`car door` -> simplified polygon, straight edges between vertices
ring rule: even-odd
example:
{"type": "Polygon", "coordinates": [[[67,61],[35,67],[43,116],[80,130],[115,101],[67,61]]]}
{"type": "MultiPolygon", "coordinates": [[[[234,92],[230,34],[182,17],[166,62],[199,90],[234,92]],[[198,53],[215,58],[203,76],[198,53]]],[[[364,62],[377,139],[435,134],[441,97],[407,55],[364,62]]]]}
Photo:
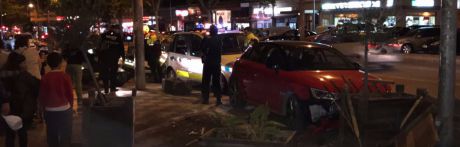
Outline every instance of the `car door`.
{"type": "Polygon", "coordinates": [[[262,94],[264,93],[263,89],[259,88],[260,84],[260,80],[264,80],[260,78],[261,73],[265,67],[265,64],[264,64],[268,54],[268,50],[264,44],[260,44],[255,46],[254,46],[250,55],[249,56],[249,60],[245,60],[241,69],[242,70],[246,71],[245,74],[244,79],[241,79],[244,86],[244,91],[247,95],[250,102],[257,104],[263,104],[267,101],[264,100],[265,95],[262,94]]]}
{"type": "Polygon", "coordinates": [[[189,79],[197,82],[201,82],[202,78],[203,67],[202,58],[201,60],[202,53],[200,47],[202,39],[203,38],[195,34],[191,34],[187,36],[190,44],[190,53],[187,57],[188,59],[189,65],[187,68],[187,69],[189,73],[189,79]]]}
{"type": "Polygon", "coordinates": [[[287,87],[286,82],[283,77],[286,71],[287,63],[287,55],[288,50],[283,50],[278,46],[274,45],[268,47],[269,53],[268,51],[268,56],[265,63],[265,66],[260,68],[260,75],[255,78],[258,83],[257,87],[262,93],[259,101],[263,101],[263,102],[268,104],[271,109],[276,112],[281,112],[282,107],[282,98],[281,93],[285,91],[287,87]]]}
{"type": "Polygon", "coordinates": [[[188,64],[189,64],[187,56],[189,48],[189,44],[187,40],[187,36],[184,34],[179,34],[175,36],[175,37],[173,45],[173,51],[169,53],[169,57],[170,65],[175,71],[177,77],[186,80],[188,80],[189,76],[188,71],[188,64]]]}

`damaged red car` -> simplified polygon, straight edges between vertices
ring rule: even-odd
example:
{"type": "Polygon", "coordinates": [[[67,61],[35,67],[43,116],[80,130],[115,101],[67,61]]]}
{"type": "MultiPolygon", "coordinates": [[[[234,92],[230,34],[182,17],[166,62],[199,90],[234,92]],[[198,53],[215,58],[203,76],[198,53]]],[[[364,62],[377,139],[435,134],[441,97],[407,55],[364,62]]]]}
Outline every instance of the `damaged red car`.
{"type": "MultiPolygon", "coordinates": [[[[352,62],[341,53],[335,49],[327,45],[316,43],[296,41],[275,41],[273,42],[261,42],[248,49],[234,65],[230,83],[231,96],[230,97],[230,102],[233,107],[241,108],[247,103],[255,105],[268,105],[273,113],[286,117],[287,123],[291,128],[298,130],[305,129],[309,124],[318,123],[325,119],[338,119],[338,114],[334,103],[338,98],[337,93],[344,89],[345,85],[349,85],[349,92],[358,92],[362,90],[364,74],[360,69],[359,64],[352,62]]],[[[371,91],[386,93],[391,89],[386,85],[379,85],[375,86],[369,86],[371,91]]],[[[369,76],[370,80],[379,80],[377,77],[369,76]]]]}

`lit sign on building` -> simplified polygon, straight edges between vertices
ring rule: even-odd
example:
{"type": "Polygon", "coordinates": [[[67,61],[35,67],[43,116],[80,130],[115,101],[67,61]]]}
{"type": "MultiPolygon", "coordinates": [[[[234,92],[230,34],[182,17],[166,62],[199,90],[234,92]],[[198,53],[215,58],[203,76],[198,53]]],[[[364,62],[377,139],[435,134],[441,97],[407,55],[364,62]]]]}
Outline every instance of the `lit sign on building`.
{"type": "MultiPolygon", "coordinates": [[[[372,8],[377,8],[381,6],[381,2],[379,1],[351,1],[347,2],[331,3],[325,3],[321,6],[323,10],[327,10],[342,9],[354,9],[365,8],[369,8],[374,7],[372,8]]],[[[386,8],[387,7],[392,7],[394,2],[394,0],[387,0],[386,8]]]]}
{"type": "Polygon", "coordinates": [[[187,10],[176,10],[175,12],[176,16],[181,16],[185,17],[189,15],[189,11],[187,10]]]}
{"type": "MultiPolygon", "coordinates": [[[[273,13],[273,9],[270,7],[266,7],[264,8],[254,8],[253,10],[253,14],[268,14],[272,15],[273,13]]],[[[276,7],[275,5],[275,16],[279,15],[280,14],[282,13],[280,12],[288,11],[292,11],[292,7],[276,7]]]]}
{"type": "Polygon", "coordinates": [[[412,0],[412,6],[417,7],[433,7],[434,5],[434,0],[412,0]]]}

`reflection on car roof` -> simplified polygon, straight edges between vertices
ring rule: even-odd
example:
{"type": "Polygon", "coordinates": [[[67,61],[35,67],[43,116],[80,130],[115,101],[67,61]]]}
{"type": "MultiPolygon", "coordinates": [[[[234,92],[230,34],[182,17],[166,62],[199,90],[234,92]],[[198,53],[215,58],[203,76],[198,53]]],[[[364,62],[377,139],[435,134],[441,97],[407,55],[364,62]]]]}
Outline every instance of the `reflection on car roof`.
{"type": "Polygon", "coordinates": [[[305,47],[309,46],[309,48],[331,48],[331,46],[329,45],[315,42],[297,41],[278,40],[273,40],[275,41],[270,41],[260,42],[262,43],[273,44],[285,46],[292,46],[301,47],[305,47]]]}

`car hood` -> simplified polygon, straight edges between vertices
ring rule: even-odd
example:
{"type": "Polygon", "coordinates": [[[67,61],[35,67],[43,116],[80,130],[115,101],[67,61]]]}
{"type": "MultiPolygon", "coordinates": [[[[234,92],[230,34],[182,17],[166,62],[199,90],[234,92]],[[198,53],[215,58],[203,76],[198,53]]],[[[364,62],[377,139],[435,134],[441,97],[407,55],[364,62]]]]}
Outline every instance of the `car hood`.
{"type": "MultiPolygon", "coordinates": [[[[345,85],[348,85],[350,92],[358,92],[362,89],[363,85],[364,76],[364,72],[355,70],[316,70],[314,71],[288,72],[288,76],[292,81],[310,88],[322,89],[326,89],[332,92],[338,92],[337,88],[341,90],[345,89],[345,85]]],[[[373,75],[369,75],[369,80],[381,80],[381,79],[373,75]]],[[[373,91],[372,87],[370,91],[373,91]]]]}
{"type": "Polygon", "coordinates": [[[221,59],[221,63],[222,65],[226,65],[230,63],[234,63],[239,57],[240,59],[241,54],[231,54],[229,55],[222,55],[221,59]]]}

